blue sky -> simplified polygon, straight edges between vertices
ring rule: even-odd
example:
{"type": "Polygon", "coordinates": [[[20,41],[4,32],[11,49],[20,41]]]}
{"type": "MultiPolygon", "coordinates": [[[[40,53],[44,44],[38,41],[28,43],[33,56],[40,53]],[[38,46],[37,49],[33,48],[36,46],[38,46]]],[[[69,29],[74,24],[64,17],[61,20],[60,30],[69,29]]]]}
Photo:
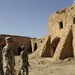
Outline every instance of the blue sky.
{"type": "Polygon", "coordinates": [[[48,17],[54,12],[61,9],[69,6],[72,5],[72,4],[74,0],[0,0],[0,34],[8,34],[12,35],[25,36],[31,37],[34,38],[32,37],[41,38],[43,36],[47,35],[48,33],[48,17]]]}

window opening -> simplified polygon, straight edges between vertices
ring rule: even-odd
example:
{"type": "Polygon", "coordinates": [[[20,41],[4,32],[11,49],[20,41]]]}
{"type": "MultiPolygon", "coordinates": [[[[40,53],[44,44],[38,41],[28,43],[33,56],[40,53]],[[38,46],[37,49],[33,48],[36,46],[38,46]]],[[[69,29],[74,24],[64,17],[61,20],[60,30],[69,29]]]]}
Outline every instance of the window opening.
{"type": "Polygon", "coordinates": [[[75,24],[75,16],[73,19],[73,24],[75,24]]]}
{"type": "Polygon", "coordinates": [[[59,24],[60,29],[64,28],[63,27],[63,24],[62,20],[59,24]]]}

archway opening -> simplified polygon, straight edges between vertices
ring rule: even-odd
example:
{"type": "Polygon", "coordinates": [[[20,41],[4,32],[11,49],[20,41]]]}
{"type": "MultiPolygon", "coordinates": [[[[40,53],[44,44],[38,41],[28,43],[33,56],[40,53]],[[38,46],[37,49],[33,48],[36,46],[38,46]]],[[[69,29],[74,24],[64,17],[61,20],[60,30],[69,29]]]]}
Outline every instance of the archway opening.
{"type": "Polygon", "coordinates": [[[53,57],[57,47],[60,40],[60,39],[61,38],[57,37],[52,41],[51,45],[50,54],[51,57],[53,57]]]}
{"type": "Polygon", "coordinates": [[[21,51],[22,51],[21,47],[18,47],[18,52],[19,56],[21,51]]]}

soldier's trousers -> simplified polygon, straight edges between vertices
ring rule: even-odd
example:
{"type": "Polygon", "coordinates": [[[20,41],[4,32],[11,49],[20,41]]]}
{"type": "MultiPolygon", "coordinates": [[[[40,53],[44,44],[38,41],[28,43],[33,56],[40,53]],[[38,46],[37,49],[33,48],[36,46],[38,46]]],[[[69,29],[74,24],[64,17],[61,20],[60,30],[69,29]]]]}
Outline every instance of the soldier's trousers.
{"type": "Polygon", "coordinates": [[[4,75],[14,75],[13,70],[9,70],[6,66],[4,69],[4,75]]]}
{"type": "Polygon", "coordinates": [[[0,69],[0,75],[4,75],[4,73],[2,69],[0,69]]]}
{"type": "Polygon", "coordinates": [[[24,66],[26,67],[21,67],[18,73],[18,75],[24,75],[28,75],[29,71],[28,66],[24,66]],[[25,73],[26,73],[27,74],[25,74],[25,73]]]}
{"type": "Polygon", "coordinates": [[[1,62],[0,64],[0,75],[4,75],[3,68],[3,64],[1,62]]]}

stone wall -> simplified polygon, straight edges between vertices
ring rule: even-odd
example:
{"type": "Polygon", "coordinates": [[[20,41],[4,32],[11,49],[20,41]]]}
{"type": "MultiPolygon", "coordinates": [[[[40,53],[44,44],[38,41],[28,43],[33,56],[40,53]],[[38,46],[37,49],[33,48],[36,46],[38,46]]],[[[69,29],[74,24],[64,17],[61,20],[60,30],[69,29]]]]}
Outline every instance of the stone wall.
{"type": "Polygon", "coordinates": [[[27,51],[31,52],[31,48],[32,50],[31,45],[31,39],[33,38],[20,36],[8,35],[0,35],[1,36],[4,38],[4,42],[3,45],[5,45],[5,37],[10,36],[13,38],[14,42],[13,43],[13,48],[12,46],[14,54],[18,55],[16,54],[18,54],[18,48],[22,46],[22,45],[26,45],[27,47],[27,51]]]}
{"type": "MultiPolygon", "coordinates": [[[[75,48],[74,45],[74,40],[75,42],[74,38],[75,36],[74,35],[75,21],[74,23],[75,19],[75,12],[74,14],[75,10],[75,3],[73,3],[72,6],[71,6],[67,8],[65,8],[61,10],[57,11],[50,16],[48,20],[48,35],[52,36],[50,37],[51,39],[51,45],[53,48],[52,43],[52,41],[56,38],[60,38],[60,40],[57,45],[56,47],[55,45],[55,49],[53,49],[55,52],[53,56],[54,59],[64,59],[70,57],[74,57],[75,53],[74,55],[75,50],[73,49],[75,48]]],[[[54,45],[56,43],[55,41],[54,45]]]]}
{"type": "Polygon", "coordinates": [[[73,3],[70,7],[64,8],[61,10],[57,11],[50,16],[48,20],[48,36],[49,36],[46,40],[40,54],[42,55],[40,56],[46,56],[44,57],[48,56],[53,58],[53,61],[59,59],[64,59],[70,57],[75,57],[75,12],[74,14],[75,10],[75,3],[73,3]],[[50,41],[49,39],[50,37],[50,41]]]}
{"type": "Polygon", "coordinates": [[[41,43],[44,44],[42,42],[45,40],[46,36],[43,36],[43,37],[39,39],[35,38],[32,38],[31,41],[32,52],[34,52],[39,48],[37,47],[41,47],[40,43],[41,45],[41,43]]]}

